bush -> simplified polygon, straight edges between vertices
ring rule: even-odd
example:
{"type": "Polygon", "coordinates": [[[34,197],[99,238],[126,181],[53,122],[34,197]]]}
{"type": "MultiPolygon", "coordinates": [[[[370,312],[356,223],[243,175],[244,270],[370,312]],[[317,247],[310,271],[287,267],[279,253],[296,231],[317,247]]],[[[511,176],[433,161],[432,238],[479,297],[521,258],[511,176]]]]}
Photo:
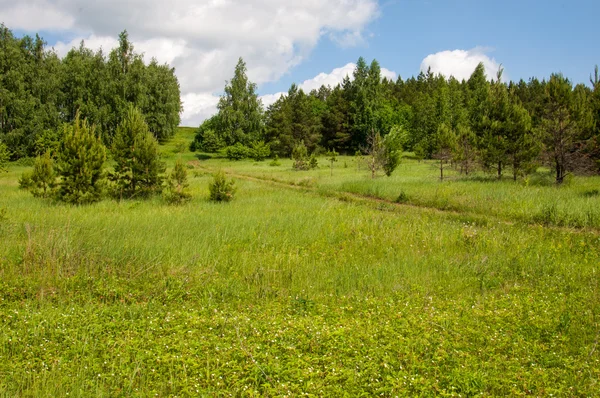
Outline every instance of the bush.
{"type": "Polygon", "coordinates": [[[276,167],[276,166],[280,166],[281,164],[277,155],[276,154],[274,158],[269,164],[269,166],[276,167]]]}
{"type": "Polygon", "coordinates": [[[7,147],[4,143],[0,142],[0,172],[4,172],[7,171],[7,166],[9,158],[9,152],[7,147]]]}
{"type": "Polygon", "coordinates": [[[213,181],[209,183],[210,200],[219,202],[224,201],[228,202],[232,200],[236,190],[234,180],[227,180],[225,173],[220,171],[214,175],[213,181]]]}
{"type": "Polygon", "coordinates": [[[246,158],[250,156],[251,149],[238,142],[235,145],[226,147],[224,150],[225,157],[230,160],[241,160],[246,158]]]}
{"type": "Polygon", "coordinates": [[[314,153],[309,157],[307,149],[303,142],[301,142],[293,148],[292,153],[292,158],[294,161],[293,168],[297,170],[307,170],[312,169],[318,167],[318,161],[314,153]]]}
{"type": "Polygon", "coordinates": [[[183,162],[179,159],[176,163],[172,171],[167,180],[167,189],[165,195],[166,200],[170,203],[175,204],[180,204],[190,199],[191,195],[187,189],[189,185],[187,181],[187,170],[183,162]]]}
{"type": "Polygon", "coordinates": [[[55,191],[57,175],[54,166],[54,162],[49,152],[46,152],[45,154],[36,158],[33,169],[31,172],[24,173],[19,180],[20,188],[29,190],[35,197],[51,197],[55,191]]]}
{"type": "Polygon", "coordinates": [[[252,144],[252,148],[250,150],[250,157],[256,161],[260,161],[264,160],[268,157],[269,157],[271,153],[270,146],[269,144],[265,144],[263,141],[259,141],[252,144]]]}

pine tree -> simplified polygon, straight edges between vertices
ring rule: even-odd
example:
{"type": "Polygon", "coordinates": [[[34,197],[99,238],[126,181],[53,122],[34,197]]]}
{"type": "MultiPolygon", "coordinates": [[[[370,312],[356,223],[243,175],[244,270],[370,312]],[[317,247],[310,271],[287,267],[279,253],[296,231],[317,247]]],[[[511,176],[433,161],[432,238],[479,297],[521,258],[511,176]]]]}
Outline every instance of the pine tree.
{"type": "Polygon", "coordinates": [[[60,200],[74,204],[84,204],[96,202],[102,198],[104,183],[103,165],[106,158],[106,150],[100,140],[95,134],[95,126],[89,126],[87,120],[81,121],[78,114],[72,126],[65,126],[66,130],[58,159],[58,173],[61,178],[57,195],[60,200]]]}
{"type": "Polygon", "coordinates": [[[150,132],[140,111],[130,104],[125,119],[119,124],[113,144],[113,156],[116,163],[114,171],[111,175],[111,179],[114,183],[113,194],[119,198],[147,197],[152,194],[159,192],[162,180],[161,174],[165,169],[164,163],[160,161],[158,146],[158,142],[150,132]]]}
{"type": "Polygon", "coordinates": [[[484,112],[483,116],[479,122],[480,133],[479,146],[479,151],[484,169],[495,171],[498,179],[502,178],[504,167],[508,161],[507,156],[507,148],[508,142],[507,131],[511,109],[508,97],[508,91],[506,86],[501,80],[503,70],[499,69],[496,80],[491,84],[486,103],[482,104],[480,108],[484,112]]]}
{"type": "Polygon", "coordinates": [[[190,199],[191,195],[188,190],[189,184],[187,180],[187,170],[182,160],[178,159],[176,162],[174,167],[167,180],[167,188],[166,199],[171,203],[176,204],[180,204],[190,199]]]}
{"type": "Polygon", "coordinates": [[[454,159],[460,166],[460,172],[468,175],[473,171],[477,157],[476,144],[477,137],[468,125],[462,124],[458,124],[456,131],[456,145],[454,148],[454,159]]]}
{"type": "Polygon", "coordinates": [[[518,176],[527,174],[535,169],[535,162],[540,150],[539,140],[532,127],[532,122],[529,113],[520,103],[519,99],[514,94],[510,94],[510,100],[508,117],[506,121],[506,154],[513,171],[513,180],[517,181],[518,176]]]}
{"type": "Polygon", "coordinates": [[[433,157],[439,161],[440,179],[442,182],[444,178],[444,165],[452,160],[452,156],[456,149],[456,133],[447,124],[441,124],[435,137],[435,149],[433,157]]]}
{"type": "Polygon", "coordinates": [[[576,141],[578,134],[578,127],[574,107],[573,90],[571,82],[560,74],[553,74],[550,79],[546,87],[546,96],[544,116],[541,123],[544,134],[545,154],[555,170],[555,179],[557,184],[561,184],[568,172],[573,171],[576,167],[577,158],[576,151],[576,141]]]}

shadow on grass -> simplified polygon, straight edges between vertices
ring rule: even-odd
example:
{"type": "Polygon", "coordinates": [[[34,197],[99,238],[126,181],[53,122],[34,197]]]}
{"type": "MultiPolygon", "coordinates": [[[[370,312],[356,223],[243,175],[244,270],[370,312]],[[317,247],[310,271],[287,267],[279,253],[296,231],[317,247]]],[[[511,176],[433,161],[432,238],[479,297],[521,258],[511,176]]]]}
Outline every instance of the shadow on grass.
{"type": "Polygon", "coordinates": [[[208,160],[213,158],[213,156],[209,154],[205,153],[198,153],[194,156],[199,160],[208,160]]]}

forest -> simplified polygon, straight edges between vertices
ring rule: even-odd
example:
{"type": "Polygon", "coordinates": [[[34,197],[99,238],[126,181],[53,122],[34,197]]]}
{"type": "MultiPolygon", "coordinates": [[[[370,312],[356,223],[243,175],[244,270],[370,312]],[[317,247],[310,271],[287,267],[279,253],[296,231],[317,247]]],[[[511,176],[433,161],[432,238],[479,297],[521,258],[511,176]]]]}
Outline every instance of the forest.
{"type": "Polygon", "coordinates": [[[123,30],[117,48],[93,52],[82,43],[61,58],[38,37],[17,37],[2,25],[0,47],[0,397],[115,396],[596,396],[600,380],[600,175],[600,78],[597,67],[586,84],[575,84],[559,73],[519,82],[504,81],[502,68],[489,77],[481,63],[464,82],[428,72],[394,81],[382,77],[379,62],[359,59],[353,74],[338,85],[306,93],[297,85],[265,109],[241,57],[220,97],[216,113],[199,126],[180,127],[180,89],[174,68],[152,61],[147,65],[123,30]]]}
{"type": "Polygon", "coordinates": [[[38,35],[34,38],[27,36],[17,38],[3,23],[0,27],[0,140],[7,148],[11,160],[42,155],[57,148],[62,140],[63,124],[74,122],[77,113],[90,124],[96,126],[97,133],[105,144],[110,144],[116,132],[116,127],[126,114],[129,103],[140,109],[150,130],[158,140],[165,140],[172,137],[180,121],[181,104],[179,84],[172,68],[152,60],[148,65],[144,64],[142,56],[136,53],[125,30],[119,36],[119,46],[106,53],[102,50],[95,52],[85,47],[85,43],[71,50],[61,59],[52,49],[48,49],[43,39],[38,35]]]}
{"type": "Polygon", "coordinates": [[[501,68],[495,76],[485,76],[484,64],[479,64],[467,81],[461,81],[428,72],[403,80],[400,76],[395,82],[382,77],[380,65],[374,59],[369,66],[362,57],[357,62],[352,78],[347,77],[336,87],[325,87],[306,93],[294,83],[287,93],[264,111],[256,93],[256,86],[247,79],[245,62],[240,59],[232,79],[228,84],[218,106],[219,112],[200,126],[191,149],[209,152],[223,151],[233,159],[251,155],[253,147],[268,145],[273,155],[289,157],[297,145],[302,144],[311,152],[324,153],[328,150],[350,155],[369,151],[369,136],[377,134],[395,150],[411,151],[419,159],[439,159],[442,170],[445,163],[451,163],[467,176],[477,166],[499,178],[509,173],[515,180],[532,172],[542,165],[554,169],[556,182],[560,184],[568,173],[597,174],[600,170],[600,83],[597,66],[590,80],[591,88],[583,84],[574,85],[562,74],[553,74],[547,79],[532,78],[528,81],[504,82],[501,68]]]}

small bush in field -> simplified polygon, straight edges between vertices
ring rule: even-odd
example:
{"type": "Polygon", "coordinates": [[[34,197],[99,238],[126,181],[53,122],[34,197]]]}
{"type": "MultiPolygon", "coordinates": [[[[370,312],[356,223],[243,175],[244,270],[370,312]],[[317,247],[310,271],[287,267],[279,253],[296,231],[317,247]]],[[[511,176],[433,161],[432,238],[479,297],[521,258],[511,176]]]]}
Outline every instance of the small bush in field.
{"type": "Polygon", "coordinates": [[[281,164],[279,160],[279,159],[278,155],[275,155],[275,156],[271,162],[268,164],[272,167],[280,166],[281,164]]]}
{"type": "Polygon", "coordinates": [[[258,161],[262,161],[271,155],[270,144],[266,144],[262,141],[253,143],[251,149],[250,147],[249,155],[253,160],[258,161]]]}
{"type": "Polygon", "coordinates": [[[225,156],[230,160],[241,160],[245,159],[251,155],[251,149],[238,142],[234,145],[226,147],[224,151],[225,156]]]}
{"type": "Polygon", "coordinates": [[[191,198],[191,195],[188,191],[189,184],[187,180],[187,170],[182,160],[177,160],[175,165],[167,180],[167,188],[165,193],[165,197],[168,202],[174,204],[180,204],[185,202],[191,198]]]}
{"type": "Polygon", "coordinates": [[[49,152],[46,152],[45,154],[36,158],[33,169],[31,172],[24,173],[19,180],[20,188],[29,190],[35,197],[49,197],[54,194],[57,183],[57,174],[54,165],[54,161],[51,157],[49,152]]]}
{"type": "Polygon", "coordinates": [[[213,181],[209,183],[210,200],[219,202],[224,201],[228,202],[232,200],[236,190],[234,180],[227,180],[225,173],[220,171],[214,175],[213,181]]]}

